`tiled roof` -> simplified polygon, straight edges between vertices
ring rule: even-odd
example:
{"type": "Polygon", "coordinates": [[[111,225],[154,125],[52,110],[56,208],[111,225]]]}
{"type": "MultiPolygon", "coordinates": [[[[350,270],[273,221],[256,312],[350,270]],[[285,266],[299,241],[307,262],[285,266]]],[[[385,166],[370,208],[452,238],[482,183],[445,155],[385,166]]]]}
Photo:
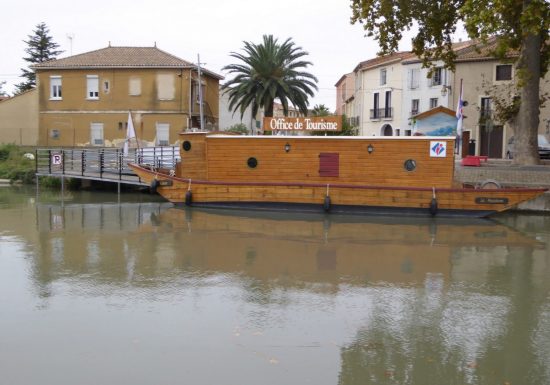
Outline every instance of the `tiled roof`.
{"type": "MultiPolygon", "coordinates": [[[[473,40],[466,40],[468,41],[463,41],[452,43],[452,50],[456,52],[457,54],[463,50],[468,50],[475,45],[476,42],[473,40]]],[[[411,55],[403,60],[403,64],[408,64],[421,62],[421,59],[417,56],[415,54],[411,54],[411,55]]]]}
{"type": "Polygon", "coordinates": [[[405,51],[401,52],[397,52],[387,55],[381,56],[365,61],[359,63],[354,70],[355,73],[358,70],[364,70],[373,68],[379,66],[389,64],[394,62],[398,62],[409,57],[414,54],[409,51],[405,51]]]}
{"type": "MultiPolygon", "coordinates": [[[[496,46],[496,38],[490,38],[485,44],[478,40],[469,40],[453,43],[452,48],[456,55],[455,62],[482,61],[489,60],[495,60],[495,56],[493,52],[496,46]]],[[[411,55],[410,57],[403,60],[403,64],[409,64],[422,61],[415,55],[411,55]]],[[[511,52],[507,57],[513,57],[517,56],[517,53],[511,52]]]]}
{"type": "MultiPolygon", "coordinates": [[[[44,69],[68,69],[91,68],[194,68],[194,64],[179,58],[155,47],[110,47],[63,58],[49,61],[33,65],[32,68],[37,70],[44,69]]],[[[205,69],[204,71],[212,76],[222,79],[223,77],[205,69]]]]}
{"type": "MultiPolygon", "coordinates": [[[[495,60],[495,56],[494,51],[497,45],[496,39],[492,38],[487,43],[475,42],[467,47],[463,49],[457,51],[457,55],[456,62],[480,61],[491,60],[495,60]]],[[[518,53],[514,51],[510,51],[505,57],[512,58],[517,57],[518,53]]]]}

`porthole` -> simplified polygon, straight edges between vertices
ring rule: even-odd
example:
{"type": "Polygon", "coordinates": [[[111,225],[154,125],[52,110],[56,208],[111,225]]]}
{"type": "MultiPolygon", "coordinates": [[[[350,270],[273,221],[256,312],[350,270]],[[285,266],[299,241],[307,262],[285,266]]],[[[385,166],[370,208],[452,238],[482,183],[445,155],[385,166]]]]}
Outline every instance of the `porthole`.
{"type": "Polygon", "coordinates": [[[191,142],[189,141],[185,141],[182,143],[182,147],[184,151],[190,151],[191,147],[191,142]]]}
{"type": "Polygon", "coordinates": [[[410,172],[416,169],[416,161],[412,159],[409,159],[404,162],[404,166],[405,170],[410,172]]]}
{"type": "Polygon", "coordinates": [[[247,163],[248,167],[252,168],[256,168],[258,163],[257,159],[253,157],[249,157],[251,158],[248,158],[247,163]]]}

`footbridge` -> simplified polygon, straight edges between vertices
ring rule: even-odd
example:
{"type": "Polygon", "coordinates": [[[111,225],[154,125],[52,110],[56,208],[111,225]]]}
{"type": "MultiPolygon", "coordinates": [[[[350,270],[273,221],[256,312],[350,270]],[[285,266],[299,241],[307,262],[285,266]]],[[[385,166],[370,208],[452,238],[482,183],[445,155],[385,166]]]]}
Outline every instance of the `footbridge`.
{"type": "Polygon", "coordinates": [[[147,185],[128,167],[128,163],[135,163],[148,165],[157,168],[175,169],[176,163],[180,161],[179,148],[171,146],[164,146],[160,147],[149,147],[134,149],[129,149],[128,153],[124,154],[123,150],[118,148],[37,148],[35,153],[36,171],[36,176],[60,177],[62,181],[66,178],[75,178],[98,181],[118,183],[120,192],[120,184],[147,185]]]}

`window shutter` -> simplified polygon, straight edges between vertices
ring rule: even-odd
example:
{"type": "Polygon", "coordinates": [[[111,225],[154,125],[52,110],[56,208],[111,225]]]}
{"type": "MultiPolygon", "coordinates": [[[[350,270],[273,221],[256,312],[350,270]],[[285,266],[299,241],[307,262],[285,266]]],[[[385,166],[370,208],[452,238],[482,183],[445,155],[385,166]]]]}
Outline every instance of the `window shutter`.
{"type": "Polygon", "coordinates": [[[323,177],[339,177],[339,153],[319,153],[320,162],[319,175],[323,177]]]}

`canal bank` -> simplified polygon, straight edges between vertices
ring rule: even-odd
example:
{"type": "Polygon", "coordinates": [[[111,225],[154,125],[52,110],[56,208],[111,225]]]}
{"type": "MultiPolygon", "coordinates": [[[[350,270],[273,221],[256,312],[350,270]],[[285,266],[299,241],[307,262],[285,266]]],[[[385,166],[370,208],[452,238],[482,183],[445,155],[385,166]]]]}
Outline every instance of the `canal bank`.
{"type": "MultiPolygon", "coordinates": [[[[455,167],[455,179],[462,184],[478,187],[486,183],[490,183],[497,182],[500,186],[513,188],[522,187],[536,188],[538,187],[550,189],[550,163],[544,162],[540,165],[523,166],[517,165],[513,165],[510,160],[498,159],[491,159],[486,162],[482,162],[479,167],[465,166],[461,165],[460,161],[457,161],[455,167]]],[[[518,206],[518,210],[546,213],[550,213],[550,191],[538,198],[524,203],[518,206]]]]}

